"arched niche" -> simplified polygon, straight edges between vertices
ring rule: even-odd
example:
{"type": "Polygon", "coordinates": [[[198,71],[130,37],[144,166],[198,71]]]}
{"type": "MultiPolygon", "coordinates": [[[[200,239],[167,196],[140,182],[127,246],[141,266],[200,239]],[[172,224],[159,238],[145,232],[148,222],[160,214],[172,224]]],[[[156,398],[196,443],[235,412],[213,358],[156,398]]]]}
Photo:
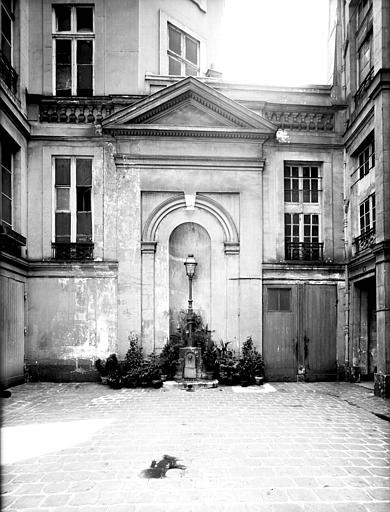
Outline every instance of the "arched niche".
{"type": "Polygon", "coordinates": [[[208,324],[210,320],[211,298],[211,239],[206,229],[199,224],[192,222],[188,222],[178,225],[172,232],[169,239],[169,301],[170,323],[170,334],[176,331],[178,324],[178,318],[180,311],[188,309],[188,278],[186,275],[184,263],[188,254],[192,254],[196,257],[197,264],[195,276],[193,280],[193,308],[196,313],[200,314],[204,322],[208,324]]]}

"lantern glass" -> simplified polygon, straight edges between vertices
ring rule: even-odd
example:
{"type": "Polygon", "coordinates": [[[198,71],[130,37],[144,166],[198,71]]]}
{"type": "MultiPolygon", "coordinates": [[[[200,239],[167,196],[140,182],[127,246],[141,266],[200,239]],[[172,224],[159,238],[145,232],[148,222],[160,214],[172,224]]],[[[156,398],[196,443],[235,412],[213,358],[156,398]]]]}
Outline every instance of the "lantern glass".
{"type": "Polygon", "coordinates": [[[186,270],[186,275],[189,277],[193,277],[195,273],[195,268],[196,270],[197,263],[193,255],[191,254],[189,254],[184,263],[186,270]]]}

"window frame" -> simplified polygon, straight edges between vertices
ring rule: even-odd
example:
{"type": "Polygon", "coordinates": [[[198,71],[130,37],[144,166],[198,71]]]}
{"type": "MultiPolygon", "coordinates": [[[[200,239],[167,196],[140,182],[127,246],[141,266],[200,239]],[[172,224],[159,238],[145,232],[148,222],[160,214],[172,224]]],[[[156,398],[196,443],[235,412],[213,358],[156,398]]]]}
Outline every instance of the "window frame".
{"type": "MultiPolygon", "coordinates": [[[[321,243],[321,239],[320,235],[321,231],[321,215],[318,213],[302,213],[284,211],[284,242],[294,243],[306,243],[310,244],[317,243],[321,243]],[[290,234],[290,238],[291,239],[287,240],[286,231],[286,214],[291,216],[298,215],[299,217],[298,221],[299,231],[298,240],[293,240],[294,236],[292,231],[290,234]],[[309,215],[312,221],[313,216],[318,216],[318,224],[313,224],[311,221],[310,224],[305,223],[305,217],[309,215]],[[305,233],[305,226],[310,226],[310,241],[306,240],[307,236],[305,233]],[[312,230],[313,226],[318,226],[318,235],[312,235],[312,230]],[[319,239],[313,242],[313,238],[317,238],[319,239]]],[[[292,222],[288,225],[292,226],[297,225],[292,222]]]]}
{"type": "Polygon", "coordinates": [[[284,200],[284,204],[302,204],[315,205],[320,204],[321,200],[322,184],[322,179],[321,166],[319,163],[305,162],[296,162],[286,161],[285,160],[283,170],[284,200]],[[304,194],[305,190],[310,190],[310,196],[312,191],[316,189],[317,195],[317,201],[304,201],[304,194]],[[304,177],[304,168],[309,168],[310,170],[317,168],[317,177],[304,177]],[[295,190],[298,192],[298,201],[288,200],[286,202],[286,193],[291,192],[290,198],[295,190]],[[286,168],[298,168],[298,176],[294,177],[293,175],[286,176],[286,168]],[[298,188],[286,188],[286,180],[288,180],[297,182],[298,188]],[[309,181],[310,185],[309,189],[304,189],[304,181],[309,181]],[[317,189],[312,187],[313,182],[317,182],[317,189]]]}
{"type": "Polygon", "coordinates": [[[356,68],[357,70],[357,87],[360,87],[369,74],[373,66],[373,30],[369,31],[357,50],[356,56],[357,64],[356,68]],[[367,65],[363,68],[362,69],[361,62],[361,53],[365,45],[368,45],[369,51],[369,60],[367,65]],[[365,70],[364,75],[362,73],[363,69],[365,70]]]}
{"type": "Polygon", "coordinates": [[[14,221],[14,179],[15,153],[10,144],[10,170],[3,164],[3,151],[4,141],[1,142],[0,153],[1,157],[0,162],[0,171],[1,169],[0,178],[0,223],[5,225],[13,229],[14,221]],[[3,174],[3,170],[9,173],[10,177],[11,193],[11,198],[3,192],[2,179],[3,174]],[[3,196],[7,198],[10,202],[10,211],[11,221],[10,223],[3,218],[3,196]]]}
{"type": "Polygon", "coordinates": [[[199,42],[198,57],[199,62],[198,63],[199,71],[197,76],[203,76],[207,69],[207,48],[206,39],[196,32],[189,26],[184,24],[179,20],[167,14],[167,13],[160,9],[159,14],[159,75],[166,76],[179,77],[179,75],[169,75],[168,50],[168,23],[174,26],[173,27],[186,34],[191,38],[199,42]]]}
{"type": "Polygon", "coordinates": [[[199,41],[184,31],[177,27],[172,23],[168,21],[167,34],[168,39],[167,44],[168,68],[168,72],[169,76],[199,76],[200,72],[200,41],[199,41]],[[180,55],[170,48],[169,43],[170,28],[179,33],[180,37],[180,55]],[[197,57],[197,63],[196,65],[191,61],[186,58],[187,41],[186,40],[187,38],[195,43],[196,47],[197,57]],[[169,66],[170,68],[169,60],[170,58],[179,63],[181,68],[181,72],[180,75],[174,75],[169,73],[169,66]],[[194,75],[186,75],[186,66],[188,65],[196,69],[197,73],[194,75]]]}
{"type": "Polygon", "coordinates": [[[11,10],[10,12],[4,1],[2,0],[0,2],[0,9],[5,11],[10,20],[10,41],[6,40],[9,44],[10,48],[10,60],[5,56],[2,51],[2,40],[3,36],[2,25],[3,12],[0,13],[0,22],[1,20],[0,29],[0,48],[3,58],[5,58],[10,65],[13,66],[14,57],[13,53],[14,47],[14,32],[15,10],[15,1],[11,0],[11,10]]]}
{"type": "Polygon", "coordinates": [[[366,138],[364,142],[360,145],[359,149],[356,151],[355,156],[357,164],[356,171],[358,174],[359,181],[369,174],[371,170],[375,169],[375,143],[374,134],[372,134],[366,138]],[[370,151],[366,159],[364,155],[366,151],[370,151]],[[362,156],[362,162],[360,161],[362,156]],[[368,166],[365,165],[368,163],[368,166]]]}
{"type": "Polygon", "coordinates": [[[375,191],[359,203],[359,236],[365,235],[367,233],[372,230],[376,231],[376,204],[375,191]],[[365,205],[367,205],[367,211],[363,211],[362,215],[362,207],[364,208],[365,205]],[[365,221],[368,217],[368,223],[365,221]]]}
{"type": "Polygon", "coordinates": [[[91,41],[92,45],[92,55],[91,60],[92,74],[91,95],[86,97],[92,97],[95,93],[95,4],[54,4],[52,7],[52,55],[53,71],[52,75],[53,91],[53,95],[57,97],[57,82],[56,78],[57,72],[57,41],[62,40],[71,40],[71,60],[70,64],[71,70],[71,93],[69,97],[78,96],[77,91],[78,90],[77,77],[78,66],[77,59],[77,41],[91,41]],[[76,12],[79,7],[90,7],[92,10],[92,32],[83,31],[77,32],[77,17],[76,12]],[[71,9],[71,26],[69,31],[57,31],[57,22],[56,7],[69,6],[71,9]]]}
{"type": "Polygon", "coordinates": [[[69,243],[72,244],[94,243],[95,236],[94,229],[94,205],[93,182],[94,157],[90,155],[65,155],[57,154],[52,156],[52,240],[53,243],[61,243],[56,241],[56,213],[70,213],[71,225],[70,239],[69,243]],[[77,187],[76,164],[77,159],[91,161],[91,217],[91,241],[77,241],[77,187]],[[60,185],[56,185],[55,167],[57,159],[70,159],[70,186],[60,185]],[[62,188],[69,188],[69,210],[57,210],[57,189],[62,188]]]}

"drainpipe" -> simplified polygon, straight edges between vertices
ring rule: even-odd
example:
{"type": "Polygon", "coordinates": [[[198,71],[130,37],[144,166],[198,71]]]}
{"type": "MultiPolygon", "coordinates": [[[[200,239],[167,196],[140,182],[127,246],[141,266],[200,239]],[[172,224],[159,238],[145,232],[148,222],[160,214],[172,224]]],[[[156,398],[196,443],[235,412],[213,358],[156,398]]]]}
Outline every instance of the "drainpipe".
{"type": "Polygon", "coordinates": [[[345,352],[345,370],[350,366],[349,362],[350,342],[349,322],[350,316],[350,294],[349,285],[348,262],[348,223],[349,201],[347,197],[346,170],[347,172],[346,153],[344,148],[343,168],[344,166],[344,216],[343,220],[344,234],[344,244],[345,276],[344,280],[345,286],[345,298],[344,307],[345,319],[344,330],[345,352]]]}

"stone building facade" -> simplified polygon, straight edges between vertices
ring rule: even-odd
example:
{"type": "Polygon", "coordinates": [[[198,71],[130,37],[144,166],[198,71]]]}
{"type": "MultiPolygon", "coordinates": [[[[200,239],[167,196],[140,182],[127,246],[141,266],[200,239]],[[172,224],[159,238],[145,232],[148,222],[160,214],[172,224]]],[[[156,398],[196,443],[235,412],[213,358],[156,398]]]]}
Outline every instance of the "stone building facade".
{"type": "MultiPolygon", "coordinates": [[[[348,302],[363,286],[353,269],[370,279],[360,255],[351,252],[357,222],[352,213],[361,203],[347,178],[360,143],[344,124],[356,87],[344,96],[344,74],[336,73],[334,85],[298,87],[264,87],[224,81],[218,70],[218,39],[224,1],[96,0],[92,2],[36,0],[32,2],[2,0],[2,17],[10,15],[10,52],[2,46],[1,66],[2,247],[0,269],[2,284],[2,381],[8,384],[22,379],[24,363],[42,379],[79,380],[95,379],[94,360],[113,352],[125,355],[130,332],[139,335],[146,353],[161,349],[176,325],[178,312],[187,307],[187,285],[183,262],[190,252],[199,262],[194,286],[194,307],[210,327],[216,340],[230,341],[237,351],[249,335],[265,357],[267,377],[271,380],[295,380],[302,368],[309,380],[333,379],[341,368],[362,365],[355,358],[356,332],[347,328],[357,302],[348,302]]],[[[390,374],[386,361],[386,252],[375,252],[377,300],[384,306],[377,314],[377,374],[390,374]]],[[[336,64],[348,54],[341,42],[344,32],[339,19],[335,26],[336,64]]],[[[377,221],[386,224],[385,203],[376,196],[377,221]]],[[[385,2],[378,2],[380,15],[387,14],[385,2]]],[[[375,238],[385,248],[385,234],[380,238],[375,238]]],[[[379,63],[373,74],[383,73],[379,63]]]]}
{"type": "Polygon", "coordinates": [[[390,352],[390,265],[389,257],[390,229],[390,94],[389,86],[390,70],[390,6],[388,2],[378,0],[340,1],[339,7],[338,60],[341,72],[337,78],[346,106],[345,114],[344,149],[345,238],[347,263],[346,280],[349,292],[346,297],[347,313],[346,350],[346,360],[353,372],[357,372],[366,377],[376,375],[376,394],[389,394],[390,352]]]}

